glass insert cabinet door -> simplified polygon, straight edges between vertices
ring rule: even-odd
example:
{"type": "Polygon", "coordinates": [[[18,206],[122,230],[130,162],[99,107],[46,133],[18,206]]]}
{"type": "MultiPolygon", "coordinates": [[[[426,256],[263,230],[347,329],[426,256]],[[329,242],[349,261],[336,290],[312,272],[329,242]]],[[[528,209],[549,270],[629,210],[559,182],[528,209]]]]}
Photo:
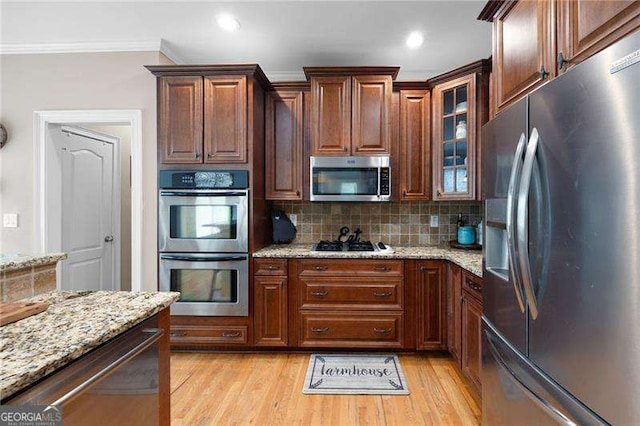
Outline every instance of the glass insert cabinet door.
{"type": "Polygon", "coordinates": [[[433,90],[434,107],[433,114],[433,164],[434,200],[456,199],[461,200],[475,198],[475,173],[476,151],[475,146],[476,130],[476,73],[438,85],[433,90]]]}

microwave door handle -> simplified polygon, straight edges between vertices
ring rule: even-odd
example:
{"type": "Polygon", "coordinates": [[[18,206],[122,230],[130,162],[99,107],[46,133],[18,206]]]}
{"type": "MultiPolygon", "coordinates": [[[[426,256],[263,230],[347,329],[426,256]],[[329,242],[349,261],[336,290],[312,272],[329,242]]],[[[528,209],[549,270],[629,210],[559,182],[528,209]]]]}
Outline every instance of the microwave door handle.
{"type": "Polygon", "coordinates": [[[525,313],[525,304],[523,297],[524,290],[522,285],[518,262],[516,254],[516,222],[515,213],[516,201],[515,192],[519,185],[521,176],[523,160],[522,159],[526,145],[526,139],[524,133],[521,133],[513,160],[510,177],[507,196],[506,228],[509,262],[514,289],[521,312],[525,313]]]}
{"type": "Polygon", "coordinates": [[[240,196],[247,196],[246,192],[233,191],[215,192],[201,192],[179,191],[161,191],[160,194],[162,196],[177,196],[200,197],[204,196],[209,197],[217,197],[240,196]]]}
{"type": "Polygon", "coordinates": [[[215,256],[199,257],[184,255],[166,255],[164,254],[160,256],[161,260],[185,261],[194,262],[209,262],[216,261],[214,262],[226,261],[240,261],[247,260],[247,256],[241,255],[219,256],[215,256]]]}

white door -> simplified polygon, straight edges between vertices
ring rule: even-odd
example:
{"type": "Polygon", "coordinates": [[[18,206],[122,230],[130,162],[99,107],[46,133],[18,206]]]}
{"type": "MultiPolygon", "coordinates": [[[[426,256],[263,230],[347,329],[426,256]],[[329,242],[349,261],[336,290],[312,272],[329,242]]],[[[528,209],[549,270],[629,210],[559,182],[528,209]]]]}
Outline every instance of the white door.
{"type": "Polygon", "coordinates": [[[100,134],[76,127],[62,126],[61,146],[62,170],[62,249],[69,256],[62,264],[62,290],[115,290],[114,239],[114,143],[100,134]]]}

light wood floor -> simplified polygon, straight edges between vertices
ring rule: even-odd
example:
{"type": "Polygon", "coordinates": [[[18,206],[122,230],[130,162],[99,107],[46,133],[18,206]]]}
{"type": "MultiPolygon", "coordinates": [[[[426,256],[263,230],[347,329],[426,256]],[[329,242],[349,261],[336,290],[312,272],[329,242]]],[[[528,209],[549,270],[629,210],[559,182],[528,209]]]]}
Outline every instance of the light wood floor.
{"type": "Polygon", "coordinates": [[[399,355],[411,394],[407,396],[369,395],[303,395],[302,389],[310,354],[262,353],[254,354],[186,353],[172,353],[171,358],[171,409],[172,425],[343,425],[479,425],[480,411],[457,372],[450,358],[443,355],[399,355]]]}

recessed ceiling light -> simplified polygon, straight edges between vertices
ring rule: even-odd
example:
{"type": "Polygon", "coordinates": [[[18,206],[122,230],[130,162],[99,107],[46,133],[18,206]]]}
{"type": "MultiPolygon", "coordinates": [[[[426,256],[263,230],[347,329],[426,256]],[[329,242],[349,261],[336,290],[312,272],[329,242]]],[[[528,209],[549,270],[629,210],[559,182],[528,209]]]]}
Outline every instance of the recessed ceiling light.
{"type": "Polygon", "coordinates": [[[217,23],[223,30],[228,31],[235,31],[239,29],[240,25],[239,21],[232,16],[228,14],[222,14],[217,17],[217,23]]]}
{"type": "Polygon", "coordinates": [[[418,31],[413,31],[415,32],[410,33],[406,40],[406,45],[411,49],[416,49],[422,45],[424,40],[423,34],[422,33],[418,31]]]}

